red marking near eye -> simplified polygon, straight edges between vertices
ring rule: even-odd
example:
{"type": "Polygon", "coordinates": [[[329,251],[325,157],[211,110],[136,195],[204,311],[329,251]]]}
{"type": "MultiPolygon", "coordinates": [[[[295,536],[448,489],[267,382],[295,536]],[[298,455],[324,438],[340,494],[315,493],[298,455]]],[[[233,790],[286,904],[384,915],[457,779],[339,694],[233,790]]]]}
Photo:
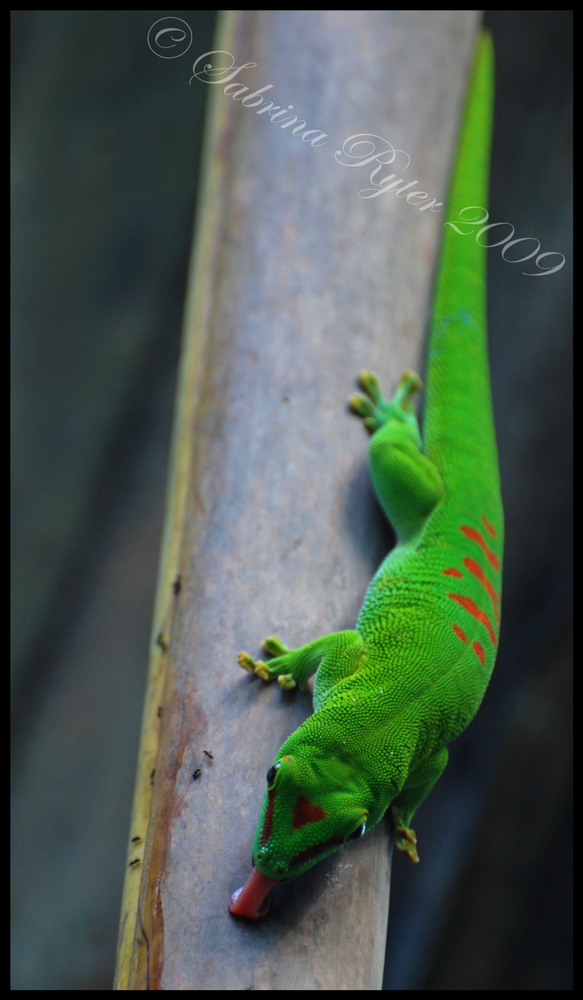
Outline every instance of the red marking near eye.
{"type": "Polygon", "coordinates": [[[490,582],[486,577],[480,565],[474,560],[468,557],[463,560],[465,567],[480,581],[490,596],[492,601],[496,620],[499,621],[499,616],[498,599],[495,591],[490,582]]]}
{"type": "Polygon", "coordinates": [[[267,842],[271,834],[273,823],[274,801],[277,789],[273,788],[273,789],[268,790],[268,804],[266,810],[264,822],[260,837],[260,843],[263,847],[267,842]]]}
{"type": "Polygon", "coordinates": [[[458,578],[462,578],[462,574],[460,570],[454,567],[443,569],[443,575],[447,575],[452,576],[458,578]]]}
{"type": "Polygon", "coordinates": [[[485,655],[484,650],[480,642],[476,640],[472,643],[472,647],[476,653],[483,669],[485,662],[485,655]]]}
{"type": "Polygon", "coordinates": [[[458,625],[454,623],[453,625],[453,629],[456,634],[461,641],[467,644],[469,641],[463,631],[458,625]]]}
{"type": "Polygon", "coordinates": [[[496,532],[494,528],[491,524],[487,519],[483,513],[482,515],[482,520],[487,531],[492,537],[496,537],[496,532]]]}
{"type": "Polygon", "coordinates": [[[294,807],[292,819],[292,825],[293,829],[299,829],[306,825],[317,822],[325,818],[326,814],[323,808],[310,802],[305,796],[300,793],[297,797],[294,807]]]}
{"type": "Polygon", "coordinates": [[[486,557],[495,570],[499,571],[500,565],[497,557],[489,548],[481,533],[475,529],[469,526],[461,525],[460,529],[465,536],[476,542],[482,549],[486,557]]]}
{"type": "Polygon", "coordinates": [[[300,852],[291,859],[291,867],[297,867],[303,864],[332,847],[339,846],[344,844],[344,838],[340,835],[335,835],[328,840],[315,845],[300,852]]]}
{"type": "Polygon", "coordinates": [[[475,603],[471,598],[459,594],[449,593],[447,596],[454,600],[462,606],[470,614],[483,624],[487,629],[491,640],[494,646],[496,646],[496,638],[495,633],[489,618],[475,603]]]}

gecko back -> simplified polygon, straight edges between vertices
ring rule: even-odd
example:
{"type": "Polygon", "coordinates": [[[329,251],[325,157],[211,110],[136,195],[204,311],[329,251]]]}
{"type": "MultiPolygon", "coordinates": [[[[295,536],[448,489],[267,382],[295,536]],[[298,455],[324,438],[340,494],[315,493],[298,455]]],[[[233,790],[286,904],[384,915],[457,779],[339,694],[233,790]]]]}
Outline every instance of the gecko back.
{"type": "Polygon", "coordinates": [[[367,396],[353,398],[353,405],[372,431],[370,469],[379,499],[397,532],[398,547],[387,557],[371,584],[356,628],[367,636],[382,613],[393,612],[392,621],[399,628],[416,618],[422,618],[426,644],[441,653],[430,658],[416,687],[435,683],[447,672],[455,672],[444,713],[443,740],[455,738],[478,709],[494,665],[500,622],[501,572],[504,527],[488,368],[486,310],[486,250],[476,240],[472,229],[458,220],[463,209],[465,218],[481,218],[487,203],[493,103],[493,50],[490,36],[483,32],[478,44],[451,185],[446,223],[428,349],[423,434],[419,433],[410,399],[420,384],[413,372],[406,372],[391,402],[383,399],[377,379],[368,371],[360,375],[367,396]],[[416,600],[416,608],[408,604],[402,585],[404,574],[416,600]],[[395,599],[402,611],[395,622],[395,599]]]}

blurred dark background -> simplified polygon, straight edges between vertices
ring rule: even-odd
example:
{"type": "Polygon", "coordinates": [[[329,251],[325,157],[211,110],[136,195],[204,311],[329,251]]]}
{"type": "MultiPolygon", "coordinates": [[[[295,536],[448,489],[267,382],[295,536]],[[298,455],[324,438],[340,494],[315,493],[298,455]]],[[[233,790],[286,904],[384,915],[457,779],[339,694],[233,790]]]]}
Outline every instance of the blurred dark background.
{"type": "MultiPolygon", "coordinates": [[[[162,519],[173,401],[206,91],[189,85],[183,60],[158,60],[146,46],[147,31],[165,11],[12,11],[12,660],[12,989],[111,989],[162,519]]],[[[447,771],[416,815],[415,826],[426,851],[419,867],[395,858],[384,989],[571,989],[572,851],[571,743],[572,555],[571,465],[572,439],[571,319],[572,247],[572,11],[488,11],[484,20],[493,32],[497,61],[497,89],[490,217],[566,256],[564,269],[542,278],[522,275],[533,267],[503,261],[498,248],[489,251],[490,358],[506,517],[504,612],[498,664],[482,709],[465,734],[453,745],[447,771]]],[[[175,12],[193,28],[193,57],[212,49],[215,11],[175,12]]]]}

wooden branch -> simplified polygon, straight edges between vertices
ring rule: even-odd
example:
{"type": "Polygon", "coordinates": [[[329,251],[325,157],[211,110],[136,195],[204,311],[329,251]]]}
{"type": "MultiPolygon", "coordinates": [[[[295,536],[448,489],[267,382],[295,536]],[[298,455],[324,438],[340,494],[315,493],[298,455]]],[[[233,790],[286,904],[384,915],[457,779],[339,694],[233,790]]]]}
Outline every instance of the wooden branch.
{"type": "MultiPolygon", "coordinates": [[[[236,661],[241,648],[256,656],[263,636],[276,633],[292,648],[328,632],[352,627],[369,581],[391,542],[370,487],[366,465],[367,439],[345,405],[361,367],[376,369],[390,394],[405,367],[420,367],[436,255],[445,214],[435,203],[443,202],[478,20],[476,11],[223,11],[215,47],[233,55],[236,66],[254,62],[221,86],[193,77],[191,85],[210,89],[196,242],[188,293],[162,555],[123,902],[115,988],[122,989],[381,989],[390,882],[389,831],[385,823],[296,880],[275,888],[270,915],[258,925],[236,920],[227,913],[228,895],[245,880],[267,771],[284,739],[311,711],[310,699],[243,674],[236,661]],[[347,166],[368,148],[345,142],[350,136],[377,136],[377,151],[404,150],[371,177],[375,165],[347,166]],[[358,197],[390,174],[414,184],[398,198],[393,189],[374,197],[358,197]],[[261,110],[271,101],[287,112],[275,120],[261,110]]],[[[202,59],[194,71],[231,64],[226,54],[202,59]]]]}

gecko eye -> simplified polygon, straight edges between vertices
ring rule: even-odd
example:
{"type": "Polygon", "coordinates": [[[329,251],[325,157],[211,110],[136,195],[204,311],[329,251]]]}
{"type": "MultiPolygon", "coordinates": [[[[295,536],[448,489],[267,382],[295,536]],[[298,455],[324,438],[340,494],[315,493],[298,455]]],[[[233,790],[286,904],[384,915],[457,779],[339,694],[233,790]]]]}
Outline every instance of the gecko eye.
{"type": "Polygon", "coordinates": [[[360,838],[366,831],[366,821],[364,821],[347,837],[347,841],[352,841],[360,838]]]}
{"type": "Polygon", "coordinates": [[[289,756],[285,756],[270,768],[266,776],[268,788],[269,789],[272,787],[276,777],[277,772],[281,766],[284,761],[288,761],[291,759],[289,756]]]}
{"type": "Polygon", "coordinates": [[[276,775],[278,770],[281,765],[281,762],[279,762],[272,766],[268,771],[266,777],[268,788],[272,786],[275,780],[276,775]]]}

